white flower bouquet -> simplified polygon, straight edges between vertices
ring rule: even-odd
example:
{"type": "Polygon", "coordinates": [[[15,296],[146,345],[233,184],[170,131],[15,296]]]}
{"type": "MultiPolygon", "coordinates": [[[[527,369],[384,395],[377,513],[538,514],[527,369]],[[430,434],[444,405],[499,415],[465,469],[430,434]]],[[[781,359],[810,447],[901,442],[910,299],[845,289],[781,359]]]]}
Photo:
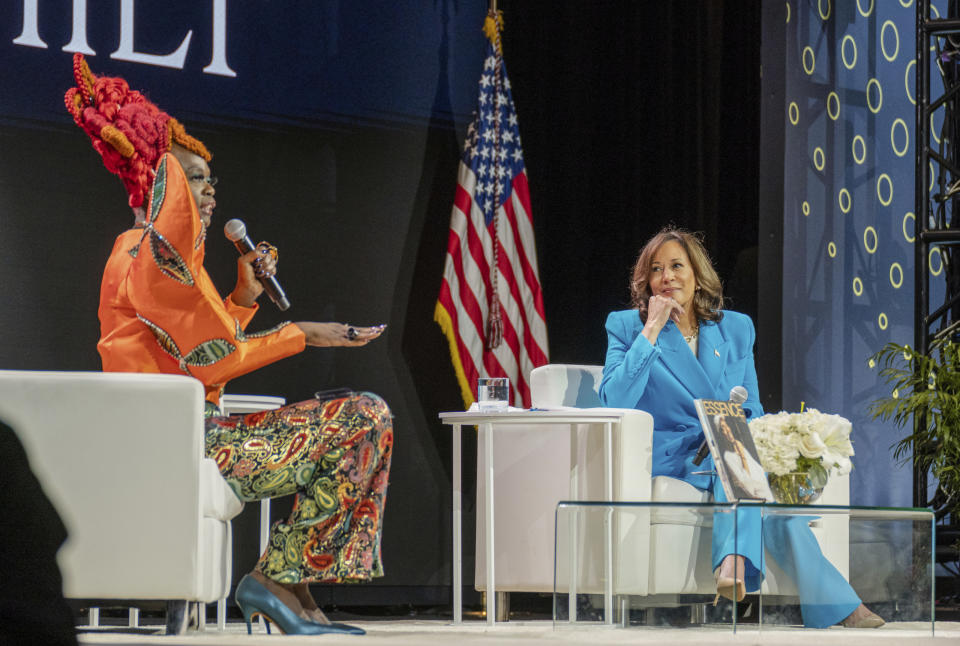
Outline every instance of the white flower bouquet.
{"type": "Polygon", "coordinates": [[[755,442],[762,467],[767,471],[772,491],[778,502],[793,504],[811,502],[817,498],[825,485],[830,474],[835,468],[840,476],[846,474],[852,470],[851,457],[855,454],[850,439],[852,427],[850,421],[838,415],[823,414],[814,408],[801,413],[791,413],[783,412],[765,415],[750,421],[749,426],[755,442]]]}

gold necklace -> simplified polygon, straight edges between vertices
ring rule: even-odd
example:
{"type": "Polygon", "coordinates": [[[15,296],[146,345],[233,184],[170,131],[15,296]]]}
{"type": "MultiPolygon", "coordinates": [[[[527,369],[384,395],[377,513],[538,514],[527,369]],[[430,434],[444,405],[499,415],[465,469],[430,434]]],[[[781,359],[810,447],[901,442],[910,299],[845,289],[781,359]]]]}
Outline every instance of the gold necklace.
{"type": "Polygon", "coordinates": [[[698,319],[695,324],[693,330],[690,335],[686,335],[681,331],[683,337],[687,343],[691,343],[695,339],[698,337],[700,324],[698,319]]]}

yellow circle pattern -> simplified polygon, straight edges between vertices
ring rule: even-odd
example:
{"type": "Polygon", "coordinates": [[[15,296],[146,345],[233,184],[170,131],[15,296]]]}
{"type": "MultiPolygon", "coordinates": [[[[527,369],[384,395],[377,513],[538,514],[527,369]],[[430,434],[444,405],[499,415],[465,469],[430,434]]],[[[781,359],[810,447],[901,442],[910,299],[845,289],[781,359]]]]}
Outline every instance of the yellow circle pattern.
{"type": "MultiPolygon", "coordinates": [[[[853,14],[847,4],[838,18],[844,26],[830,27],[837,35],[831,38],[834,47],[839,44],[839,52],[832,48],[814,50],[823,42],[826,24],[818,29],[815,17],[812,29],[820,35],[813,35],[806,40],[811,44],[800,43],[802,49],[799,61],[806,76],[811,77],[817,70],[817,63],[820,62],[821,77],[839,69],[838,62],[847,70],[856,70],[859,61],[858,40],[864,22],[868,22],[865,46],[866,84],[861,77],[852,84],[825,79],[828,90],[825,105],[827,118],[837,123],[844,107],[840,97],[841,87],[852,89],[845,96],[852,111],[843,112],[850,121],[846,125],[846,132],[834,131],[838,139],[837,145],[830,148],[832,156],[829,164],[843,164],[846,157],[847,172],[851,173],[850,160],[862,167],[860,178],[854,180],[855,185],[872,176],[876,177],[876,195],[880,205],[887,207],[893,205],[894,185],[891,175],[897,175],[900,182],[900,167],[905,161],[897,161],[880,174],[878,166],[885,156],[889,161],[889,153],[883,149],[882,134],[872,139],[869,151],[864,134],[855,134],[857,130],[864,132],[862,127],[854,126],[864,105],[870,112],[866,115],[868,123],[875,125],[881,134],[885,123],[890,123],[889,132],[891,151],[900,159],[909,157],[913,145],[911,132],[912,126],[907,115],[899,116],[905,105],[901,96],[888,94],[887,114],[895,112],[881,122],[873,121],[870,115],[878,115],[884,107],[884,89],[881,78],[887,81],[887,89],[894,92],[898,67],[897,60],[904,61],[904,86],[906,97],[911,105],[917,105],[913,74],[917,69],[915,61],[905,49],[904,59],[899,58],[901,44],[899,27],[913,22],[908,15],[906,19],[898,13],[888,19],[880,10],[887,12],[892,10],[876,0],[855,0],[857,13],[853,14]],[[883,56],[880,66],[875,65],[876,52],[883,56]],[[857,86],[865,88],[861,99],[857,86]],[[849,153],[844,153],[844,145],[849,145],[849,153]],[[828,57],[818,62],[817,55],[828,57]],[[887,63],[894,63],[892,68],[883,67],[887,63]],[[847,28],[851,28],[849,34],[842,34],[847,28]],[[870,20],[861,22],[861,16],[870,20]]],[[[890,241],[885,239],[885,250],[879,254],[879,227],[891,238],[895,238],[895,230],[889,230],[887,224],[876,224],[889,215],[876,212],[869,194],[869,184],[858,199],[866,197],[867,201],[857,207],[863,211],[851,216],[850,225],[862,229],[862,242],[867,254],[876,255],[881,264],[888,264],[888,279],[893,290],[901,290],[905,281],[904,264],[886,258],[890,241]]],[[[823,136],[818,138],[811,130],[805,147],[810,146],[813,166],[820,174],[825,171],[827,163],[825,151],[827,147],[823,136]]],[[[854,271],[867,273],[852,276],[852,289],[854,297],[864,297],[867,282],[873,286],[876,271],[861,268],[854,271]]],[[[843,243],[845,252],[854,249],[854,258],[861,254],[855,250],[856,237],[838,242],[828,240],[826,250],[829,258],[836,259],[843,243]]],[[[915,243],[916,214],[909,212],[903,214],[901,225],[903,238],[907,243],[915,243]]],[[[930,247],[928,262],[932,276],[938,276],[944,272],[944,262],[939,247],[930,247]]],[[[849,214],[853,213],[852,189],[845,187],[838,189],[837,197],[840,213],[849,214]]],[[[817,0],[816,7],[821,20],[825,22],[832,19],[833,0],[817,0]]],[[[799,123],[799,96],[788,104],[788,120],[796,127],[799,123]]],[[[812,210],[809,188],[807,194],[802,196],[801,211],[804,217],[810,217],[812,210]]],[[[890,321],[886,312],[874,310],[880,330],[888,330],[890,321]]],[[[835,208],[821,201],[818,205],[818,222],[835,208]]],[[[931,113],[930,131],[932,140],[940,144],[939,133],[935,128],[934,118],[931,113]]],[[[811,126],[818,115],[813,103],[807,103],[808,108],[815,111],[804,116],[811,126]]],[[[931,192],[935,181],[935,165],[932,160],[929,165],[931,192]]],[[[786,3],[787,23],[791,24],[792,2],[786,3]]],[[[898,0],[903,8],[914,6],[914,0],[898,0]]],[[[931,3],[931,14],[939,19],[939,11],[931,3]]],[[[907,196],[902,185],[898,190],[901,200],[907,196]]],[[[867,300],[872,301],[882,297],[882,292],[875,296],[868,296],[867,300]]],[[[800,12],[812,11],[813,1],[800,12]]],[[[804,226],[813,226],[813,219],[804,221],[804,226]]],[[[841,186],[844,181],[842,175],[837,177],[841,186]]],[[[798,83],[803,83],[803,75],[799,75],[798,83]]],[[[904,244],[893,239],[896,246],[904,244]]],[[[816,181],[824,180],[821,174],[816,181]]],[[[800,74],[794,66],[794,74],[800,74]]],[[[828,127],[827,136],[832,131],[828,127]]],[[[907,31],[905,37],[912,35],[907,31]]],[[[858,75],[862,72],[851,72],[858,75]]]]}
{"type": "Polygon", "coordinates": [[[911,92],[910,81],[913,76],[910,71],[911,67],[916,65],[916,60],[914,59],[907,63],[904,78],[905,86],[907,97],[911,104],[915,105],[916,103],[915,99],[911,92]]]}
{"type": "Polygon", "coordinates": [[[913,220],[914,224],[911,225],[911,230],[915,229],[915,218],[915,214],[911,212],[907,212],[904,216],[902,222],[902,229],[905,240],[909,243],[913,243],[916,237],[908,233],[907,224],[908,219],[913,220]]]}
{"type": "Polygon", "coordinates": [[[895,24],[890,20],[888,20],[883,23],[880,34],[880,45],[881,51],[885,59],[889,62],[893,62],[897,57],[899,50],[899,35],[895,24]],[[888,55],[885,46],[885,32],[888,27],[892,28],[896,44],[892,55],[888,55]]]}
{"type": "Polygon", "coordinates": [[[899,289],[903,282],[903,270],[901,266],[897,261],[891,264],[889,276],[891,284],[895,289],[899,289]],[[894,275],[896,273],[898,277],[895,280],[894,275]]]}
{"type": "Polygon", "coordinates": [[[877,180],[877,195],[880,202],[883,206],[888,206],[891,204],[893,197],[893,186],[892,181],[888,174],[882,173],[877,180]],[[886,183],[888,194],[886,200],[884,198],[881,191],[881,184],[886,183]]]}
{"type": "Polygon", "coordinates": [[[818,11],[821,19],[825,21],[829,19],[831,12],[831,0],[826,0],[826,9],[824,12],[823,5],[823,0],[818,0],[818,11]]]}
{"type": "Polygon", "coordinates": [[[851,150],[853,159],[858,165],[862,165],[866,158],[866,146],[864,138],[860,135],[855,135],[852,141],[851,150]],[[857,154],[858,142],[861,152],[860,156],[857,154]]]}
{"type": "Polygon", "coordinates": [[[863,237],[864,247],[869,254],[872,254],[876,252],[878,241],[877,231],[871,226],[867,226],[864,232],[863,237]],[[868,238],[872,238],[872,245],[868,240],[868,238]]]}
{"type": "Polygon", "coordinates": [[[902,118],[896,118],[891,127],[891,143],[892,149],[896,156],[901,157],[905,156],[909,148],[909,130],[905,122],[902,118]],[[902,149],[898,149],[896,142],[896,134],[898,125],[902,128],[903,132],[904,142],[902,149]]]}
{"type": "Polygon", "coordinates": [[[879,82],[876,78],[871,78],[868,82],[866,88],[866,95],[867,105],[871,112],[875,114],[878,113],[882,106],[883,97],[882,94],[882,88],[879,82]],[[876,106],[875,108],[871,100],[871,95],[870,91],[871,85],[875,85],[877,92],[877,99],[876,106]]]}
{"type": "Polygon", "coordinates": [[[857,48],[855,39],[850,34],[844,36],[841,42],[841,59],[844,65],[848,70],[853,68],[856,64],[857,58],[857,48]],[[847,45],[848,41],[851,44],[853,49],[852,60],[848,62],[847,57],[847,45]]]}
{"type": "Polygon", "coordinates": [[[939,247],[934,246],[930,248],[928,256],[928,265],[931,275],[938,276],[943,270],[942,256],[939,247]],[[938,266],[935,271],[933,267],[933,258],[935,254],[938,259],[938,266]]]}
{"type": "Polygon", "coordinates": [[[941,139],[938,135],[938,132],[935,124],[934,119],[936,113],[932,112],[930,115],[930,133],[937,144],[941,143],[941,139]]]}
{"type": "Polygon", "coordinates": [[[850,212],[852,205],[852,198],[850,192],[845,187],[839,191],[838,198],[838,203],[842,212],[845,214],[850,212]]]}
{"type": "Polygon", "coordinates": [[[828,115],[830,119],[836,121],[840,113],[840,103],[838,94],[833,91],[828,93],[826,106],[828,115]],[[833,102],[836,106],[835,110],[830,109],[833,102]]]}
{"type": "Polygon", "coordinates": [[[810,46],[806,46],[802,52],[802,62],[804,71],[808,75],[812,75],[815,69],[815,56],[813,50],[810,46]],[[807,57],[809,53],[810,63],[808,68],[807,57]]]}

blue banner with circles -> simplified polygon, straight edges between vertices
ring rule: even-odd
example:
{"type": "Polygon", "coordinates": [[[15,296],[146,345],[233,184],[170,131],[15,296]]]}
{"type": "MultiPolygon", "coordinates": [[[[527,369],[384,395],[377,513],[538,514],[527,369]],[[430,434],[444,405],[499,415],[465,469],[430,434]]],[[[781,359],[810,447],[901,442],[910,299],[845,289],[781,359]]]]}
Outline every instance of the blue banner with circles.
{"type": "MultiPolygon", "coordinates": [[[[914,288],[914,252],[915,8],[913,0],[873,1],[793,0],[787,3],[784,223],[783,368],[784,406],[793,411],[803,405],[846,416],[853,424],[854,470],[851,474],[852,504],[909,506],[912,501],[911,464],[896,464],[890,447],[904,435],[897,427],[872,420],[866,412],[871,401],[891,393],[868,358],[889,341],[913,344],[914,288]]],[[[931,95],[942,93],[942,84],[936,67],[931,70],[931,95]]],[[[943,272],[936,249],[929,259],[934,274],[943,272]]],[[[934,115],[932,137],[938,140],[943,113],[934,115]]],[[[934,17],[945,11],[947,0],[935,1],[934,17]]]]}

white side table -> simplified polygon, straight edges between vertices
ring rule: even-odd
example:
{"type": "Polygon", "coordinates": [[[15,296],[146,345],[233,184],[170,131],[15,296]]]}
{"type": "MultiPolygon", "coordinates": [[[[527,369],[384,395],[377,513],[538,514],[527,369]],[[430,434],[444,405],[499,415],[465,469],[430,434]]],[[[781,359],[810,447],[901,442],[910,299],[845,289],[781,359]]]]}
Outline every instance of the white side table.
{"type": "MultiPolygon", "coordinates": [[[[443,412],[438,415],[443,423],[452,426],[453,433],[452,444],[453,580],[453,624],[462,624],[462,537],[461,428],[463,424],[481,426],[488,439],[485,448],[486,487],[484,504],[486,543],[486,575],[487,587],[486,604],[487,624],[493,626],[496,622],[495,606],[494,485],[493,443],[495,436],[507,430],[503,427],[541,425],[569,425],[573,435],[578,424],[604,424],[604,452],[605,500],[613,500],[613,468],[612,451],[613,426],[621,426],[624,416],[631,412],[618,409],[593,408],[589,409],[544,410],[512,410],[500,413],[462,412],[443,412]]],[[[605,621],[612,624],[613,569],[612,554],[608,554],[605,560],[606,582],[604,594],[605,600],[605,621]]],[[[578,454],[571,453],[570,497],[576,499],[578,490],[577,475],[578,454]]],[[[612,530],[608,522],[605,527],[608,544],[612,530]]]]}

